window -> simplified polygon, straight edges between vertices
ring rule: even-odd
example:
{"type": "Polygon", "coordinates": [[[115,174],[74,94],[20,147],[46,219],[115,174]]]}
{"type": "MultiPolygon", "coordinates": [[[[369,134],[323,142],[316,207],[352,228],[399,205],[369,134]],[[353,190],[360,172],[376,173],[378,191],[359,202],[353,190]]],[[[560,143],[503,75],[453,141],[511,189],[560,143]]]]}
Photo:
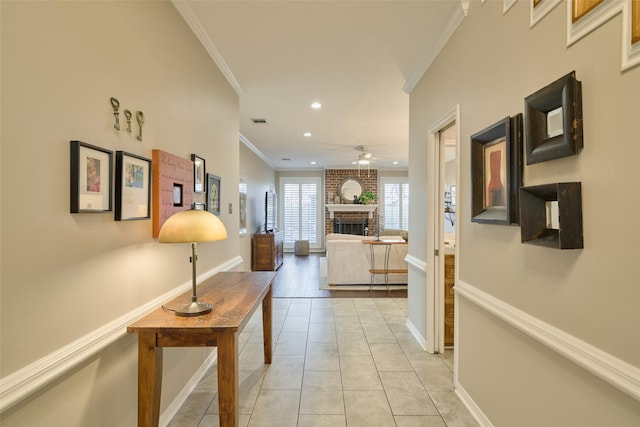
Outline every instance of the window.
{"type": "Polygon", "coordinates": [[[321,248],[322,239],[320,237],[321,227],[321,207],[319,201],[319,193],[321,189],[321,182],[320,178],[311,177],[309,178],[299,178],[283,177],[280,179],[281,207],[284,235],[284,245],[285,249],[292,249],[296,240],[308,240],[310,248],[321,248]]]}
{"type": "Polygon", "coordinates": [[[409,200],[409,189],[408,178],[386,178],[384,177],[380,179],[382,191],[380,203],[382,208],[383,224],[383,229],[397,229],[408,230],[409,200]]]}

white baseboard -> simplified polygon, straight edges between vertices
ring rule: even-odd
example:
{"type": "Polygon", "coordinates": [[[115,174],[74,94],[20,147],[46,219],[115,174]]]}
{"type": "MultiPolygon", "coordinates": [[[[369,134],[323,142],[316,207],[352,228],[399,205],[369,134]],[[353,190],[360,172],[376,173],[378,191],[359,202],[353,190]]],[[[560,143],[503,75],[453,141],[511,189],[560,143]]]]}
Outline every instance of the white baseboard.
{"type": "Polygon", "coordinates": [[[212,351],[212,352],[203,363],[163,413],[160,415],[159,426],[166,427],[177,413],[189,396],[194,390],[207,371],[217,360],[217,351],[212,351]]]}
{"type": "Polygon", "coordinates": [[[423,350],[427,351],[427,342],[425,338],[421,335],[419,331],[412,322],[408,319],[407,318],[406,324],[405,324],[411,333],[423,350]]]}
{"type": "Polygon", "coordinates": [[[456,294],[474,303],[541,343],[582,367],[589,372],[607,382],[640,402],[640,368],[630,364],[576,337],[521,310],[459,279],[454,289],[456,294]]]}
{"type": "Polygon", "coordinates": [[[493,425],[489,419],[471,397],[462,386],[458,383],[454,384],[455,392],[460,399],[481,427],[493,427],[493,425]]]}
{"type": "MultiPolygon", "coordinates": [[[[191,288],[191,280],[183,284],[128,313],[110,322],[69,344],[49,354],[0,380],[0,413],[75,367],[119,339],[126,335],[126,328],[129,324],[156,309],[166,302],[178,296],[191,288]]],[[[242,259],[239,255],[198,276],[198,280],[204,280],[221,271],[229,271],[242,263],[242,259]]]]}

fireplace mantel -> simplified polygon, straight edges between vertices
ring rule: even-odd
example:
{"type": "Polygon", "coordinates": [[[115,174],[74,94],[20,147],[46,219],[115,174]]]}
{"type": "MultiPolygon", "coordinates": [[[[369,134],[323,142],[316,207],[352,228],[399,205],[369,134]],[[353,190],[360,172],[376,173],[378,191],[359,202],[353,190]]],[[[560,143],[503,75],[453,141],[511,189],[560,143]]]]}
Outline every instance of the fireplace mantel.
{"type": "Polygon", "coordinates": [[[373,212],[377,209],[378,205],[376,204],[365,205],[361,204],[326,204],[325,206],[329,213],[330,218],[333,219],[334,217],[334,212],[368,212],[368,219],[373,219],[373,212]]]}

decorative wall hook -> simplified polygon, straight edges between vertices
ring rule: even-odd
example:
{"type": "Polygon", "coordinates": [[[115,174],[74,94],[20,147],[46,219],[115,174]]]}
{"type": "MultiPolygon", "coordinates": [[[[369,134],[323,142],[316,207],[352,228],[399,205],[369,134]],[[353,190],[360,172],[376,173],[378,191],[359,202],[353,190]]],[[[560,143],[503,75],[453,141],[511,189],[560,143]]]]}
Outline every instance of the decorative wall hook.
{"type": "Polygon", "coordinates": [[[119,131],[120,130],[119,117],[119,108],[120,104],[118,100],[116,98],[112,97],[111,96],[110,101],[110,102],[113,108],[113,112],[115,119],[115,121],[114,128],[119,131]]]}
{"type": "Polygon", "coordinates": [[[136,119],[138,123],[139,127],[139,132],[137,138],[138,140],[142,141],[142,125],[144,122],[144,115],[142,111],[137,111],[136,114],[136,119]]]}
{"type": "Polygon", "coordinates": [[[126,109],[123,111],[127,121],[127,132],[130,133],[132,132],[131,123],[132,113],[130,110],[126,109]]]}

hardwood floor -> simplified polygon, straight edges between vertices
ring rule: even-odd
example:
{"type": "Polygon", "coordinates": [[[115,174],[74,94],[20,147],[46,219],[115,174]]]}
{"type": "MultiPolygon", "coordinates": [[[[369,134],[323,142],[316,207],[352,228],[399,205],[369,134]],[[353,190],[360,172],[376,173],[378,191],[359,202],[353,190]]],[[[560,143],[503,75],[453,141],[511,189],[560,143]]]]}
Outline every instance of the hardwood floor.
{"type": "Polygon", "coordinates": [[[291,253],[286,253],[283,264],[280,268],[273,283],[273,297],[288,298],[366,298],[374,297],[379,298],[385,297],[402,298],[407,298],[407,290],[392,290],[388,293],[383,290],[374,290],[370,291],[366,290],[319,290],[319,270],[318,259],[325,254],[311,253],[307,256],[297,256],[291,253]]]}

